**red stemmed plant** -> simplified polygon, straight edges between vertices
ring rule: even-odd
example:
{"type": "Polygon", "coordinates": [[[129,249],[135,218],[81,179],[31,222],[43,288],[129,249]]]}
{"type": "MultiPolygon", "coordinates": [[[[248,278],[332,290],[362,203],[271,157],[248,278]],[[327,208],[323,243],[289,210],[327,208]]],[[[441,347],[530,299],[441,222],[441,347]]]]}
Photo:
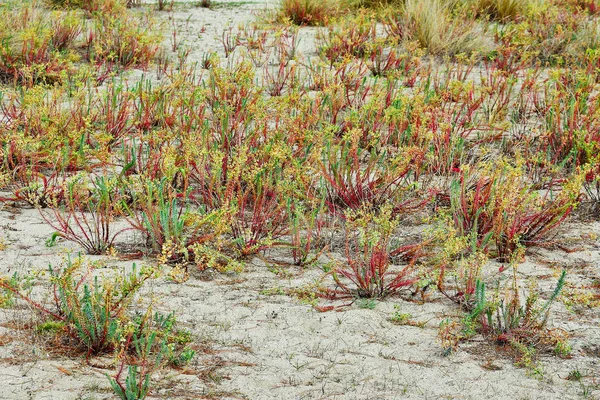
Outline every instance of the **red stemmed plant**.
{"type": "Polygon", "coordinates": [[[346,260],[333,271],[332,276],[337,285],[337,289],[328,292],[329,297],[348,296],[366,298],[381,298],[396,294],[400,291],[411,286],[416,282],[416,278],[412,275],[414,260],[404,267],[394,268],[390,254],[390,244],[393,233],[399,222],[398,218],[392,218],[392,207],[384,207],[380,211],[375,212],[364,209],[354,212],[350,211],[346,213],[347,223],[345,254],[346,260]]]}

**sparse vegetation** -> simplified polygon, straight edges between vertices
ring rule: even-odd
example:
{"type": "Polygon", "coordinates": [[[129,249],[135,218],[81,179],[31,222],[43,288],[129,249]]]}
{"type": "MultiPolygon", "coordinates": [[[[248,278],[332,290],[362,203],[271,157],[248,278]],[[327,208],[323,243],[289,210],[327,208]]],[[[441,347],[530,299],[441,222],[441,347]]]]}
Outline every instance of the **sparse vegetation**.
{"type": "Polygon", "coordinates": [[[100,282],[93,264],[80,256],[74,259],[68,257],[62,267],[49,269],[54,304],[47,306],[25,291],[21,282],[32,279],[27,277],[0,280],[0,289],[18,299],[32,305],[39,321],[35,330],[40,334],[54,336],[64,348],[84,353],[88,359],[92,355],[116,352],[122,366],[111,382],[116,394],[125,399],[143,399],[150,389],[151,373],[161,365],[167,363],[178,366],[188,363],[195,353],[186,346],[190,340],[178,340],[183,335],[175,329],[175,314],[164,316],[152,312],[152,304],[148,303],[144,314],[133,314],[133,305],[146,281],[154,277],[155,271],[148,269],[138,269],[134,263],[132,271],[117,276],[113,279],[100,282]],[[129,370],[125,385],[120,381],[124,363],[136,363],[129,370]]]}
{"type": "MultiPolygon", "coordinates": [[[[534,376],[557,357],[588,357],[563,374],[589,392],[598,382],[581,372],[598,350],[586,350],[563,330],[568,311],[586,315],[578,324],[597,323],[598,285],[596,248],[600,202],[600,9],[595,1],[525,0],[282,0],[250,24],[253,4],[242,2],[144,2],[119,0],[26,0],[0,3],[0,212],[1,244],[0,306],[11,316],[29,308],[32,322],[21,325],[50,355],[82,355],[95,366],[102,357],[113,359],[106,387],[121,399],[142,399],[160,388],[160,397],[179,392],[168,385],[167,368],[202,382],[189,397],[219,398],[216,384],[228,381],[215,370],[236,365],[235,357],[250,351],[242,339],[232,356],[215,356],[215,366],[206,367],[207,357],[186,368],[201,347],[192,333],[176,328],[175,311],[183,312],[193,331],[218,335],[236,325],[235,335],[268,325],[274,341],[294,330],[300,341],[346,334],[352,328],[380,348],[378,358],[399,362],[411,359],[409,346],[389,346],[380,326],[395,340],[416,327],[422,328],[419,340],[431,340],[435,324],[444,357],[464,347],[485,346],[487,358],[507,356],[534,376]],[[317,333],[334,313],[296,327],[284,314],[293,308],[274,306],[286,301],[306,311],[336,311],[336,333],[317,333]],[[211,320],[194,308],[209,298],[219,314],[211,320]],[[228,12],[228,25],[201,22],[228,12]],[[253,311],[238,321],[228,307],[253,311]],[[22,253],[32,263],[13,273],[22,253]],[[396,300],[408,304],[391,312],[382,311],[396,300]],[[140,268],[121,264],[135,259],[140,268]]],[[[278,388],[308,387],[323,381],[321,397],[357,385],[341,375],[332,387],[328,377],[315,374],[312,359],[323,359],[325,340],[300,349],[290,340],[288,359],[296,372],[281,378],[278,388]],[[304,368],[311,370],[311,382],[296,381],[304,368]]],[[[15,327],[1,314],[0,346],[26,338],[8,332],[15,327]]],[[[390,397],[386,374],[373,373],[381,397],[390,397]]],[[[354,356],[356,343],[348,343],[345,352],[354,356]]],[[[227,368],[234,381],[241,368],[227,368]]],[[[484,369],[494,369],[493,360],[486,359],[484,369]]],[[[480,362],[477,348],[467,355],[480,362]]],[[[252,362],[238,364],[251,372],[252,362]]]]}

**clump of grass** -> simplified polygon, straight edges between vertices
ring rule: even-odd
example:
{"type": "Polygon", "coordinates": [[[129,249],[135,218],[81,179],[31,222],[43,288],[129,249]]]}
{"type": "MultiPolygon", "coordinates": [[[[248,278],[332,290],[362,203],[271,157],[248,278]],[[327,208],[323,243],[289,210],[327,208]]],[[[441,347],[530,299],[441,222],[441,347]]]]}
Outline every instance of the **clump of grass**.
{"type": "Polygon", "coordinates": [[[298,25],[315,26],[320,26],[325,25],[338,14],[339,6],[335,0],[282,0],[279,11],[280,17],[288,20],[294,24],[298,25]]]}
{"type": "Polygon", "coordinates": [[[446,0],[406,0],[404,6],[399,10],[389,11],[387,20],[388,30],[401,39],[418,42],[420,46],[428,50],[432,55],[455,55],[461,53],[469,53],[485,50],[485,44],[482,30],[473,20],[463,16],[456,17],[452,15],[453,2],[446,0]]]}
{"type": "Polygon", "coordinates": [[[123,189],[128,194],[130,201],[122,203],[123,212],[132,228],[142,233],[146,238],[146,243],[152,254],[158,255],[161,263],[176,266],[183,266],[194,262],[199,265],[206,263],[216,266],[219,260],[225,260],[227,264],[233,267],[233,263],[215,249],[208,251],[208,244],[214,242],[221,232],[217,226],[222,214],[218,212],[208,213],[201,206],[197,209],[192,209],[179,199],[182,195],[170,186],[164,178],[158,182],[138,177],[136,180],[132,179],[126,182],[123,189]]]}
{"type": "Polygon", "coordinates": [[[122,360],[116,375],[108,377],[114,393],[122,400],[138,400],[145,399],[151,389],[151,374],[162,366],[167,365],[174,367],[180,367],[188,363],[195,356],[195,351],[186,346],[192,339],[186,331],[175,331],[176,321],[174,313],[166,315],[153,313],[149,310],[144,314],[137,314],[133,319],[126,336],[122,343],[118,358],[122,360]],[[126,378],[122,375],[127,371],[126,378]]]}
{"type": "Polygon", "coordinates": [[[475,0],[473,5],[477,11],[477,13],[488,15],[493,19],[501,21],[513,20],[525,14],[528,8],[530,1],[528,0],[475,0]]]}

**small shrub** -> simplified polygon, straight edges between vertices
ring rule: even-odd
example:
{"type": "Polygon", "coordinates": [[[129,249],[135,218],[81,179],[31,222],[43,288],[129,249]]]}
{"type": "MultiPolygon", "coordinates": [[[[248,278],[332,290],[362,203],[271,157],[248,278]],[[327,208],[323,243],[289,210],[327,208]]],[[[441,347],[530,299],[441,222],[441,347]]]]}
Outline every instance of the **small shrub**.
{"type": "Polygon", "coordinates": [[[60,237],[78,244],[84,248],[89,254],[101,254],[106,252],[113,244],[116,238],[124,229],[113,231],[114,220],[119,213],[119,192],[116,187],[118,181],[114,178],[104,177],[86,177],[83,173],[66,180],[62,185],[62,193],[64,193],[64,205],[58,204],[50,204],[51,212],[40,209],[40,213],[47,223],[55,229],[60,237]]]}
{"type": "Polygon", "coordinates": [[[30,172],[21,175],[23,180],[13,192],[15,200],[23,201],[34,207],[41,209],[61,204],[64,200],[64,190],[61,184],[58,174],[47,177],[40,173],[30,172]]]}
{"type": "Polygon", "coordinates": [[[175,330],[176,319],[173,313],[166,316],[158,313],[153,314],[149,308],[146,313],[136,315],[128,330],[126,339],[122,343],[121,350],[118,356],[121,360],[120,368],[114,376],[108,377],[113,391],[121,400],[140,400],[145,399],[150,390],[151,375],[162,366],[168,364],[177,367],[187,364],[195,355],[194,351],[185,346],[189,341],[186,333],[175,330]],[[127,369],[127,375],[123,383],[123,373],[127,369]],[[136,361],[128,366],[127,362],[136,361]],[[133,360],[130,359],[133,354],[133,360]]]}
{"type": "Polygon", "coordinates": [[[94,14],[119,14],[124,12],[126,6],[129,6],[137,0],[48,0],[51,4],[57,7],[76,8],[82,9],[91,15],[94,14]]]}
{"type": "Polygon", "coordinates": [[[521,246],[529,246],[540,245],[548,241],[554,231],[567,217],[579,201],[582,182],[582,176],[577,176],[563,185],[563,189],[555,196],[551,189],[541,193],[535,193],[533,186],[527,183],[523,176],[523,170],[519,168],[506,167],[497,169],[481,176],[473,183],[469,182],[466,174],[463,170],[459,181],[453,181],[451,193],[451,204],[454,221],[460,235],[472,237],[474,248],[486,251],[491,244],[495,243],[498,257],[504,260],[510,259],[511,255],[521,246]]]}
{"type": "Polygon", "coordinates": [[[86,45],[87,49],[87,59],[93,63],[107,63],[119,65],[124,68],[145,67],[152,61],[159,48],[158,44],[160,39],[157,30],[149,17],[137,18],[126,13],[118,16],[104,15],[94,20],[93,26],[87,37],[86,45]]]}
{"type": "Polygon", "coordinates": [[[367,55],[369,43],[375,40],[377,34],[375,21],[372,15],[362,12],[356,16],[344,19],[327,29],[326,33],[319,32],[317,38],[319,46],[323,55],[332,62],[338,62],[350,56],[361,58],[367,55]]]}
{"type": "Polygon", "coordinates": [[[120,370],[115,377],[109,377],[109,380],[114,393],[122,400],[141,400],[145,399],[149,391],[150,387],[151,373],[142,369],[140,372],[138,365],[129,365],[127,371],[127,375],[123,384],[122,379],[122,375],[123,369],[120,370]]]}
{"type": "Polygon", "coordinates": [[[400,53],[397,49],[391,48],[387,48],[384,43],[377,42],[372,45],[368,51],[368,56],[367,63],[374,77],[383,76],[396,76],[402,73],[404,73],[411,68],[411,63],[413,63],[413,57],[407,53],[400,53]]]}
{"type": "Polygon", "coordinates": [[[589,21],[588,16],[575,8],[562,6],[548,2],[524,2],[531,4],[530,11],[526,12],[526,17],[521,21],[506,24],[496,31],[496,42],[506,49],[510,49],[508,53],[512,59],[529,64],[540,61],[547,64],[560,65],[577,60],[581,62],[587,48],[597,46],[598,42],[596,33],[597,27],[593,21],[589,21]]]}
{"type": "Polygon", "coordinates": [[[598,14],[600,11],[600,3],[596,0],[574,0],[574,3],[578,6],[586,10],[591,14],[598,14]]]}
{"type": "Polygon", "coordinates": [[[593,203],[595,207],[600,207],[600,162],[596,161],[595,163],[587,168],[585,177],[585,181],[583,185],[589,200],[593,203]]]}
{"type": "Polygon", "coordinates": [[[125,192],[129,201],[123,204],[123,208],[130,224],[135,229],[145,234],[147,241],[153,252],[158,253],[168,241],[176,247],[183,246],[187,243],[186,221],[188,218],[188,210],[182,206],[177,191],[171,187],[166,179],[156,181],[137,177],[140,179],[131,179],[126,182],[125,192]]]}
{"type": "Polygon", "coordinates": [[[275,67],[275,72],[269,65],[265,65],[263,72],[263,83],[268,92],[271,96],[280,96],[287,90],[291,90],[298,85],[298,75],[295,64],[288,65],[287,61],[280,62],[278,67],[275,67]]]}
{"type": "Polygon", "coordinates": [[[63,15],[42,10],[31,4],[26,4],[14,10],[8,7],[0,7],[0,82],[7,83],[17,83],[27,86],[39,84],[52,84],[63,81],[65,71],[72,71],[72,63],[79,58],[74,52],[75,41],[83,29],[82,19],[71,13],[63,15]]]}
{"type": "MultiPolygon", "coordinates": [[[[417,177],[423,154],[416,153],[408,149],[404,151],[398,151],[393,158],[384,150],[378,152],[374,149],[370,152],[358,147],[357,143],[344,140],[338,145],[332,145],[328,143],[324,150],[323,161],[321,165],[321,174],[325,181],[329,195],[328,204],[332,211],[348,209],[356,210],[364,206],[378,207],[386,202],[397,203],[401,193],[411,186],[413,173],[417,177]],[[368,153],[368,158],[364,160],[364,153],[368,153]]],[[[361,132],[357,130],[347,133],[347,137],[359,137],[361,132]]]]}
{"type": "Polygon", "coordinates": [[[587,74],[573,74],[566,77],[558,77],[550,81],[544,100],[545,127],[544,134],[538,138],[537,143],[539,154],[539,162],[554,165],[573,168],[590,162],[600,150],[600,126],[597,122],[596,116],[600,102],[600,98],[593,94],[594,78],[587,74]]]}
{"type": "Polygon", "coordinates": [[[390,254],[391,235],[399,223],[398,219],[392,218],[392,211],[390,207],[383,207],[379,213],[366,210],[350,211],[346,213],[347,222],[346,243],[346,262],[332,271],[332,275],[339,289],[330,293],[334,297],[338,295],[353,296],[361,298],[382,298],[396,293],[411,286],[417,280],[411,277],[413,263],[397,270],[392,269],[392,262],[390,254]],[[349,280],[349,284],[345,279],[349,280]]]}
{"type": "Polygon", "coordinates": [[[550,298],[540,305],[537,292],[533,287],[523,305],[520,301],[516,276],[513,280],[513,286],[508,292],[507,298],[500,298],[497,291],[495,301],[489,302],[486,298],[486,288],[483,282],[478,280],[474,307],[465,320],[465,325],[486,335],[491,335],[496,343],[501,345],[508,344],[518,350],[531,347],[544,348],[553,351],[559,350],[560,355],[564,355],[569,347],[564,336],[558,332],[554,332],[545,328],[552,303],[557,299],[565,283],[566,271],[563,271],[550,298]]]}
{"type": "Polygon", "coordinates": [[[540,304],[537,290],[532,285],[524,303],[522,303],[519,294],[519,287],[516,276],[516,265],[513,264],[513,276],[511,287],[504,291],[497,289],[492,300],[486,298],[486,285],[479,279],[476,284],[476,290],[469,303],[464,305],[470,310],[461,322],[446,320],[440,326],[438,335],[446,352],[450,352],[457,348],[460,342],[479,333],[490,339],[499,346],[508,346],[514,350],[518,364],[531,369],[535,372],[539,372],[539,368],[535,361],[536,351],[553,352],[560,356],[565,356],[570,349],[566,333],[560,330],[545,328],[551,306],[561,292],[565,282],[566,271],[563,271],[549,299],[540,304]]]}
{"type": "Polygon", "coordinates": [[[157,255],[160,263],[178,267],[184,267],[194,263],[203,269],[207,268],[205,262],[218,269],[221,264],[231,265],[235,264],[219,251],[219,246],[220,235],[224,234],[225,216],[221,210],[207,212],[202,205],[193,209],[185,204],[185,196],[176,189],[172,187],[166,179],[153,180],[137,176],[127,180],[124,186],[124,193],[130,201],[121,203],[122,211],[132,228],[144,234],[151,253],[157,255]],[[214,244],[215,248],[209,250],[214,244]]]}
{"type": "Polygon", "coordinates": [[[107,278],[101,280],[95,273],[95,266],[80,256],[74,259],[68,257],[65,264],[58,268],[50,267],[51,294],[54,300],[53,307],[48,307],[31,297],[28,289],[31,277],[0,278],[0,289],[18,299],[26,302],[41,314],[41,322],[36,325],[38,334],[54,335],[61,345],[68,349],[85,352],[87,356],[115,352],[121,362],[117,375],[108,378],[115,393],[124,400],[143,399],[149,392],[152,373],[164,366],[178,367],[187,364],[196,354],[188,345],[192,340],[188,331],[178,330],[174,313],[166,315],[153,312],[151,304],[146,303],[146,308],[136,313],[132,311],[134,305],[139,309],[137,302],[139,293],[146,282],[155,276],[155,270],[145,268],[137,269],[134,263],[131,271],[119,273],[111,279],[107,278]],[[128,375],[123,383],[123,373],[127,369],[128,375]]]}
{"type": "Polygon", "coordinates": [[[86,352],[88,356],[114,350],[118,345],[128,318],[127,312],[135,297],[145,282],[153,276],[153,271],[145,269],[138,270],[134,265],[132,272],[119,274],[112,281],[100,282],[98,278],[93,276],[94,266],[80,256],[74,259],[68,257],[64,266],[49,269],[54,300],[54,308],[48,308],[29,296],[21,285],[16,286],[14,280],[0,279],[0,287],[33,306],[43,316],[61,324],[70,341],[66,346],[86,352]]]}
{"type": "Polygon", "coordinates": [[[295,201],[288,201],[288,211],[289,219],[292,254],[293,261],[295,265],[306,265],[311,264],[317,260],[321,253],[325,250],[326,246],[319,241],[325,221],[323,214],[325,207],[325,199],[311,198],[305,202],[295,201]],[[315,254],[311,254],[311,250],[320,250],[315,254]]]}

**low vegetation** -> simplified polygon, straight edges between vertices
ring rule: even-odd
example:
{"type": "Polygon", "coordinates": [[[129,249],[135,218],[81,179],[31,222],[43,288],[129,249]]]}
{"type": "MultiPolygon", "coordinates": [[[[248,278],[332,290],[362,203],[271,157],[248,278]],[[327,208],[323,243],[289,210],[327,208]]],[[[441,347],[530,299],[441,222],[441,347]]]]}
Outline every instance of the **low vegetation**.
{"type": "MultiPolygon", "coordinates": [[[[137,304],[146,283],[164,273],[177,282],[188,280],[191,270],[243,273],[245,263],[257,256],[275,264],[324,269],[324,281],[306,297],[320,311],[346,307],[338,299],[371,303],[369,299],[436,297],[448,301],[461,317],[442,321],[438,336],[447,355],[477,334],[497,347],[514,349],[516,363],[536,369],[536,354],[549,350],[564,358],[570,351],[567,332],[547,327],[548,316],[570,277],[562,270],[550,295],[518,279],[521,265],[536,247],[559,247],[556,236],[579,207],[591,205],[597,216],[600,205],[599,45],[598,8],[591,1],[439,0],[368,1],[282,0],[270,22],[220,31],[221,53],[207,53],[200,64],[186,62],[187,54],[173,35],[173,60],[165,56],[156,8],[115,0],[41,2],[35,0],[0,4],[0,175],[4,202],[35,208],[55,233],[46,244],[67,243],[90,255],[123,254],[147,259],[154,268],[135,268],[107,277],[82,256],[67,258],[63,266],[50,268],[47,285],[54,300],[48,305],[30,291],[34,277],[0,278],[0,304],[9,307],[24,301],[35,311],[38,332],[51,335],[61,347],[84,355],[111,354],[118,359],[117,372],[108,379],[120,399],[143,399],[152,390],[151,377],[159,368],[184,366],[194,355],[189,334],[176,328],[175,314],[156,312],[153,302],[137,304]],[[309,59],[299,57],[299,36],[305,26],[317,26],[315,55],[309,59]],[[136,243],[122,243],[125,232],[132,233],[136,243]],[[417,225],[419,235],[404,234],[417,225]]],[[[405,326],[411,314],[396,314],[394,321],[405,326]]]]}

